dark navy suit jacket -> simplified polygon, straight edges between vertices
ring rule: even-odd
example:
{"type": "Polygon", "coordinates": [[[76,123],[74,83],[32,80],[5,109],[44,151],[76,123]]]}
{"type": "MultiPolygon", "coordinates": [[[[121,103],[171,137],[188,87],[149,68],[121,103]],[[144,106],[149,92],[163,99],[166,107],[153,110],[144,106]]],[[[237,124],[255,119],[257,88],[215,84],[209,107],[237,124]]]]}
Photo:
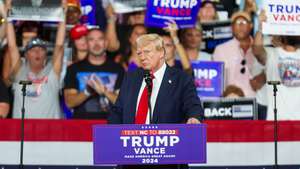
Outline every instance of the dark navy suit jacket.
{"type": "MultiPolygon", "coordinates": [[[[203,114],[203,110],[195,88],[193,78],[182,71],[178,69],[167,66],[159,91],[153,112],[152,123],[185,123],[188,118],[194,117],[200,120],[203,114]]],[[[123,80],[119,95],[117,101],[113,107],[113,111],[109,117],[109,123],[116,124],[133,124],[135,119],[136,109],[137,104],[138,96],[143,79],[143,70],[139,68],[136,71],[127,73],[123,80]]]]}

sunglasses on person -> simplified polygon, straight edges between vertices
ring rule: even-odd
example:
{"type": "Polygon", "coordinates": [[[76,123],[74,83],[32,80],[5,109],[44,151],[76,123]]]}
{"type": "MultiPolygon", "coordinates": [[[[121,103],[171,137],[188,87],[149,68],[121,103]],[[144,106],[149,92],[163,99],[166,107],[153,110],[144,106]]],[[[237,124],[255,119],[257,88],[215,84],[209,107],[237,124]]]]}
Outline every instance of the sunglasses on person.
{"type": "Polygon", "coordinates": [[[240,69],[240,73],[243,74],[246,72],[246,59],[243,59],[240,64],[242,65],[242,68],[240,69]]]}
{"type": "Polygon", "coordinates": [[[244,20],[236,20],[234,23],[234,24],[239,25],[245,25],[249,23],[248,21],[244,20]]]}

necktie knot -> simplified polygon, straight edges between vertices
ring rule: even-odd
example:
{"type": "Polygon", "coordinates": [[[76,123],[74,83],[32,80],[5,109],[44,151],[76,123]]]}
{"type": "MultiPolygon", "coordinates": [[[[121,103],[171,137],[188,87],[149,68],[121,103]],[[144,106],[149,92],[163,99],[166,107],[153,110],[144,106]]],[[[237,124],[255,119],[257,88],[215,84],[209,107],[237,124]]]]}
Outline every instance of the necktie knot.
{"type": "Polygon", "coordinates": [[[155,78],[153,73],[151,72],[146,72],[144,75],[144,80],[145,78],[146,85],[144,89],[140,98],[136,115],[135,122],[137,124],[145,124],[146,122],[148,112],[148,108],[149,98],[151,94],[153,85],[153,79],[155,78]]]}
{"type": "Polygon", "coordinates": [[[154,72],[150,72],[150,77],[152,81],[155,77],[153,73],[154,72]]]}

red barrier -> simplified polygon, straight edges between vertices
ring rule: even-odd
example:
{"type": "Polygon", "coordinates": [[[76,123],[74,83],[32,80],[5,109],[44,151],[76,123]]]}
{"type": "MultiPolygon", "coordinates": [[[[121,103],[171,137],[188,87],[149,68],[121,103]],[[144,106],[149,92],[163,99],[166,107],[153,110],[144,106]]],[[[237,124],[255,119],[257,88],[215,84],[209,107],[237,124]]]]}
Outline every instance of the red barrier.
{"type": "MultiPolygon", "coordinates": [[[[92,141],[92,126],[96,124],[106,124],[106,121],[102,120],[25,120],[25,140],[28,141],[85,141],[89,142],[92,141]]],[[[273,121],[259,121],[237,120],[219,120],[217,121],[205,121],[208,125],[207,134],[208,142],[269,142],[273,140],[273,121]]],[[[300,141],[300,121],[280,121],[279,123],[278,131],[279,141],[300,141]]],[[[20,120],[8,119],[0,120],[0,141],[15,141],[20,140],[20,120]]]]}

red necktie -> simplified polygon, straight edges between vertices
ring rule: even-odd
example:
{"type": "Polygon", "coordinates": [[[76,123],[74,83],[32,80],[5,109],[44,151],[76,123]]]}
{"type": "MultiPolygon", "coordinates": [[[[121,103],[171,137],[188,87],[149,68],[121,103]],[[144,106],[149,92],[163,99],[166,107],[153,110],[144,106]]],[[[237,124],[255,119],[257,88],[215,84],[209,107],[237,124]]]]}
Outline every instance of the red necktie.
{"type": "MultiPolygon", "coordinates": [[[[135,119],[135,124],[145,124],[146,122],[148,111],[148,90],[147,86],[145,86],[140,99],[139,102],[137,111],[135,119]]],[[[151,75],[153,80],[154,76],[152,75],[151,75]]],[[[153,87],[152,83],[151,82],[151,87],[153,87]]]]}

